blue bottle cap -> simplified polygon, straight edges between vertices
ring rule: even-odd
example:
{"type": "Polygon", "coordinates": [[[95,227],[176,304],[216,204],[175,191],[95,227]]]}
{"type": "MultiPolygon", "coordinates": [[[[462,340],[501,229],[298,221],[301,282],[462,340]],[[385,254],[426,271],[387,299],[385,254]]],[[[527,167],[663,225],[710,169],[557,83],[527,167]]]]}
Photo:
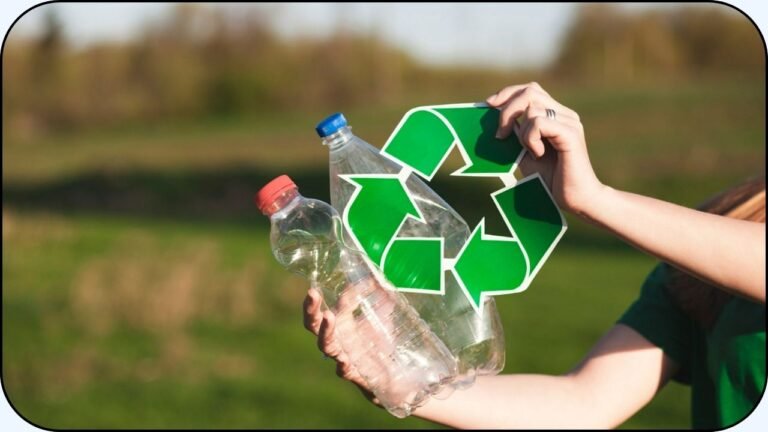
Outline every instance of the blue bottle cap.
{"type": "Polygon", "coordinates": [[[343,127],[347,126],[347,121],[342,113],[335,113],[320,122],[316,127],[316,131],[321,138],[328,136],[336,132],[343,127]]]}

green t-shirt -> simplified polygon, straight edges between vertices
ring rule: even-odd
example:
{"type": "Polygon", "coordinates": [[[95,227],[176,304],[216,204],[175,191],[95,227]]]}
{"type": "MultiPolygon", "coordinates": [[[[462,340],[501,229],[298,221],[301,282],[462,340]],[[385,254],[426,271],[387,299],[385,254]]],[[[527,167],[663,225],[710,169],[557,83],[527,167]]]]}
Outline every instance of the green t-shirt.
{"type": "Polygon", "coordinates": [[[664,287],[668,265],[660,264],[648,277],[643,285],[640,297],[631,305],[618,322],[634,329],[652,343],[660,348],[681,367],[673,379],[691,386],[692,394],[692,427],[697,428],[718,429],[733,425],[748,415],[760,400],[766,383],[766,338],[765,305],[734,297],[726,303],[712,328],[707,331],[689,317],[672,301],[664,287]]]}

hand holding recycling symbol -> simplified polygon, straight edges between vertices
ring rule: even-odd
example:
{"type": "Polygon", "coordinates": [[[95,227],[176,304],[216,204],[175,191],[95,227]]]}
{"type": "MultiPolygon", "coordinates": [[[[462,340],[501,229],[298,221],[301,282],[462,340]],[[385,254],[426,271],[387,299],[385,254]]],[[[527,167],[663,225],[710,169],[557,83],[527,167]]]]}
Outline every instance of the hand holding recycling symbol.
{"type": "Polygon", "coordinates": [[[514,135],[500,141],[493,136],[498,126],[499,111],[484,104],[458,104],[418,107],[407,112],[387,141],[381,153],[403,166],[398,174],[347,175],[341,177],[355,186],[355,190],[343,213],[344,224],[357,244],[382,270],[387,277],[398,289],[434,294],[444,294],[444,272],[451,270],[477,312],[481,313],[484,296],[518,293],[527,288],[567,228],[565,220],[540,176],[536,173],[518,181],[513,174],[525,151],[514,135]],[[509,230],[510,236],[493,236],[485,233],[484,219],[479,222],[459,254],[454,258],[444,257],[443,238],[400,238],[397,234],[407,217],[424,221],[406,186],[406,180],[413,172],[430,182],[455,146],[466,164],[452,176],[497,177],[505,186],[490,195],[509,230]],[[382,203],[386,203],[387,211],[382,211],[382,203]]]}

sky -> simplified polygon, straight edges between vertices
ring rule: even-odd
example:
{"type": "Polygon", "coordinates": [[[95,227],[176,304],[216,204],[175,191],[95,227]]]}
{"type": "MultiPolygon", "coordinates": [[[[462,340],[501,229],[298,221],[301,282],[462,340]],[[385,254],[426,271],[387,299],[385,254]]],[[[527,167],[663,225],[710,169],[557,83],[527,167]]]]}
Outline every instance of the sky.
{"type": "MultiPolygon", "coordinates": [[[[341,23],[354,32],[375,33],[390,43],[403,49],[423,62],[433,64],[459,64],[506,68],[536,67],[545,65],[555,57],[559,46],[579,6],[571,3],[538,4],[458,3],[420,3],[416,4],[368,3],[344,4],[318,3],[283,4],[227,4],[204,7],[243,8],[267,8],[274,13],[272,24],[277,32],[287,38],[302,36],[325,36],[341,23]]],[[[47,8],[54,8],[60,17],[66,34],[77,47],[105,40],[126,40],[137,35],[148,21],[161,21],[174,5],[165,3],[59,3],[40,6],[23,16],[12,30],[11,36],[34,34],[39,31],[47,8]]],[[[662,4],[622,4],[623,8],[635,10],[662,7],[676,7],[662,4]]]]}

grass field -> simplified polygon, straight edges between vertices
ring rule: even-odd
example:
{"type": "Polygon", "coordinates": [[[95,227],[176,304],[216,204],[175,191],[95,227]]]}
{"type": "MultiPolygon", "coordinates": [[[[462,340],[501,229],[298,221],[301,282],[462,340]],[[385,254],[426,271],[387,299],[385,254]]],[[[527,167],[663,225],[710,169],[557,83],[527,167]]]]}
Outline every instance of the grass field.
{"type": "MultiPolygon", "coordinates": [[[[327,157],[312,128],[325,113],[298,113],[292,116],[223,119],[105,130],[99,129],[50,137],[20,138],[6,131],[3,147],[3,383],[16,409],[41,426],[63,428],[165,427],[236,428],[300,427],[425,428],[435,425],[418,419],[397,420],[366,402],[354,387],[337,379],[332,362],[323,361],[311,335],[301,326],[301,303],[307,285],[278,267],[269,252],[266,220],[253,209],[250,196],[268,179],[284,171],[294,176],[305,195],[327,198],[327,157]]],[[[659,88],[550,90],[582,115],[595,169],[602,180],[614,186],[690,205],[745,177],[764,172],[765,142],[764,84],[707,82],[659,88]]],[[[562,374],[575,364],[632,301],[654,260],[569,217],[570,229],[527,293],[498,298],[507,340],[507,372],[562,374]]],[[[672,383],[624,428],[670,428],[690,426],[688,388],[672,383]]],[[[461,184],[438,174],[437,188],[472,224],[487,209],[477,190],[491,192],[493,183],[461,184]]],[[[347,113],[357,133],[379,146],[406,109],[405,105],[376,110],[354,110],[347,113]]],[[[467,100],[419,101],[412,105],[467,100]]]]}

